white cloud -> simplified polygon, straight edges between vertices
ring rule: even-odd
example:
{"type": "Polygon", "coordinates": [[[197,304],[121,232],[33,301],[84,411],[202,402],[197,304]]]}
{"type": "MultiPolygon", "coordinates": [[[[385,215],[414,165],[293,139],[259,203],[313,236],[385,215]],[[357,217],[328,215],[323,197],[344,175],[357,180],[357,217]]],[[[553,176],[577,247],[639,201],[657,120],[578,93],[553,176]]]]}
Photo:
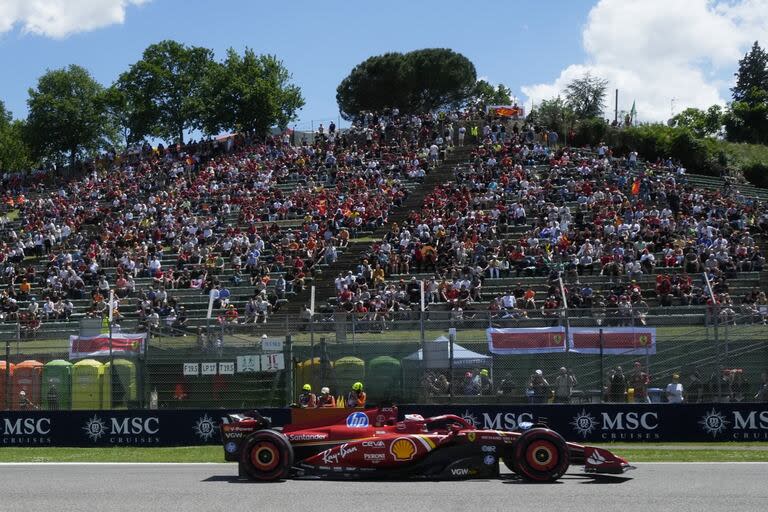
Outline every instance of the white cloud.
{"type": "Polygon", "coordinates": [[[526,85],[521,88],[530,100],[537,102],[560,95],[569,81],[588,72],[609,79],[609,111],[613,112],[613,90],[619,88],[619,108],[628,110],[635,99],[639,118],[645,121],[662,121],[669,118],[673,97],[676,112],[688,107],[705,108],[715,103],[723,104],[727,101],[720,90],[732,82],[732,73],[737,67],[737,63],[754,40],[760,40],[764,47],[768,40],[768,0],[713,1],[709,0],[601,0],[590,12],[582,36],[588,62],[567,66],[552,83],[526,85]]]}
{"type": "Polygon", "coordinates": [[[18,25],[23,32],[55,38],[63,38],[75,33],[89,31],[117,23],[122,24],[125,18],[126,8],[130,5],[141,5],[149,0],[0,0],[0,34],[11,30],[18,25]]]}

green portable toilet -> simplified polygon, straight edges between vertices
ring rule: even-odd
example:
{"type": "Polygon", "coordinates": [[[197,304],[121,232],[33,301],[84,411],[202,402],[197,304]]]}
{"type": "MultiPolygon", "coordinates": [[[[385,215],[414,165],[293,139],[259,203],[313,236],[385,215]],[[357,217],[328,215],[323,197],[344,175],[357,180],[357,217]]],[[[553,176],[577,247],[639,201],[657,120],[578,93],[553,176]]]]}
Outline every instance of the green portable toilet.
{"type": "Polygon", "coordinates": [[[84,359],[74,364],[72,368],[72,409],[77,410],[102,409],[102,394],[104,365],[96,360],[88,359],[84,359]]]}
{"type": "Polygon", "coordinates": [[[347,356],[339,359],[334,362],[334,372],[336,379],[336,384],[338,389],[337,394],[344,396],[351,390],[351,385],[358,381],[365,383],[365,364],[363,360],[359,358],[351,356],[347,356]]]}
{"type": "Polygon", "coordinates": [[[44,365],[43,369],[42,386],[42,395],[41,400],[43,409],[48,410],[67,410],[71,409],[71,397],[72,389],[71,385],[72,369],[73,364],[64,360],[59,359],[50,361],[44,365]]]}
{"type": "Polygon", "coordinates": [[[401,388],[401,364],[399,360],[389,356],[381,356],[371,359],[368,363],[365,386],[369,401],[375,401],[390,400],[400,396],[401,388]]]}
{"type": "Polygon", "coordinates": [[[118,408],[127,408],[132,405],[137,401],[137,375],[135,363],[126,359],[114,359],[114,381],[112,381],[112,363],[107,362],[104,366],[104,376],[102,386],[103,409],[118,408]]]}

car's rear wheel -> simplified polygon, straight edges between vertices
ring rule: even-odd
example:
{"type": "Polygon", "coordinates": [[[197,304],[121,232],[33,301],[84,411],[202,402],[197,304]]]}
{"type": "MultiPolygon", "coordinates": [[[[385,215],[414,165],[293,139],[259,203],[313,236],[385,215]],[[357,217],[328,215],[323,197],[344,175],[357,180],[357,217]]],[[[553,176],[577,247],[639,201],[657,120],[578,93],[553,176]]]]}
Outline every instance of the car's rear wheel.
{"type": "Polygon", "coordinates": [[[253,433],[246,438],[241,453],[241,466],[247,476],[254,480],[265,481],[273,481],[287,477],[294,460],[293,448],[287,438],[281,433],[271,430],[262,430],[253,433]]]}
{"type": "Polygon", "coordinates": [[[565,440],[556,432],[543,428],[534,428],[523,433],[514,446],[514,455],[511,467],[513,471],[529,481],[536,482],[553,482],[559,479],[567,470],[570,463],[569,452],[565,440]]]}

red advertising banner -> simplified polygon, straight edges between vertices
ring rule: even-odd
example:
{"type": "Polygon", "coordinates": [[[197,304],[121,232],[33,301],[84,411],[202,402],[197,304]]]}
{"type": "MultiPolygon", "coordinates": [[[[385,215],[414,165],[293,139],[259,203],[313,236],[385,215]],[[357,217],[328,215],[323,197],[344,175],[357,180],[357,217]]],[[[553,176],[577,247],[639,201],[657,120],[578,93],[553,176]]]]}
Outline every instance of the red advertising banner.
{"type": "Polygon", "coordinates": [[[602,337],[599,329],[589,328],[571,328],[569,332],[569,351],[587,354],[596,354],[601,352],[601,342],[603,354],[622,355],[633,355],[656,354],[655,340],[656,330],[652,328],[619,328],[613,327],[602,330],[602,337]]]}
{"type": "Polygon", "coordinates": [[[546,327],[542,328],[487,328],[487,336],[490,352],[496,354],[516,354],[539,353],[561,352],[565,350],[565,330],[561,327],[546,327]]]}
{"type": "Polygon", "coordinates": [[[70,359],[74,359],[90,357],[101,357],[110,355],[110,344],[112,355],[118,355],[123,357],[138,355],[143,351],[146,334],[134,334],[114,333],[111,339],[111,344],[109,335],[105,334],[90,337],[70,336],[70,359]]]}

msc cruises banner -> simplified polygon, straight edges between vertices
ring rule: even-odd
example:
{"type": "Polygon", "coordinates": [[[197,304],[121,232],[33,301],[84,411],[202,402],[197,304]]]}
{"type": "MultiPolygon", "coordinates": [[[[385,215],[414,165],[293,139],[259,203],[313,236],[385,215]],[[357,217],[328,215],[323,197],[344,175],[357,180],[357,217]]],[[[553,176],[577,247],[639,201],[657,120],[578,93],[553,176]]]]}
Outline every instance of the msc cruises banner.
{"type": "MultiPolygon", "coordinates": [[[[569,405],[561,404],[537,405],[400,405],[400,414],[415,413],[426,417],[449,413],[461,416],[480,429],[515,430],[520,423],[546,419],[547,424],[571,442],[645,442],[768,441],[768,404],[599,404],[569,405]]],[[[20,411],[0,412],[0,446],[77,446],[81,447],[106,446],[173,446],[218,444],[220,418],[227,412],[242,412],[218,410],[123,410],[119,411],[20,411]]],[[[260,409],[262,415],[271,418],[274,426],[281,426],[289,422],[290,409],[260,409]]]]}

